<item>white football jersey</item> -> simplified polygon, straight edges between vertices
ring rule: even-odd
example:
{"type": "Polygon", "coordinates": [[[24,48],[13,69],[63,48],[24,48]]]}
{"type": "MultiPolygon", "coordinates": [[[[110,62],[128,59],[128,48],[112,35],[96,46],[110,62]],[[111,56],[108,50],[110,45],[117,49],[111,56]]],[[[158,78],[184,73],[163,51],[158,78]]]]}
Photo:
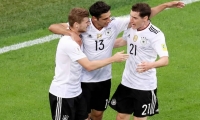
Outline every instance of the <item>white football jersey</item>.
{"type": "Polygon", "coordinates": [[[56,58],[55,75],[53,80],[51,84],[49,92],[54,95],[59,97],[66,98],[70,98],[75,97],[81,94],[82,90],[81,88],[80,79],[82,70],[82,66],[76,61],[85,57],[86,57],[84,53],[82,51],[80,47],[71,37],[67,36],[63,36],[60,40],[58,44],[56,54],[56,58]]]}
{"type": "MultiPolygon", "coordinates": [[[[83,52],[85,53],[89,60],[99,60],[107,58],[112,56],[112,52],[115,40],[117,38],[118,34],[122,32],[123,30],[127,29],[130,18],[128,17],[124,17],[120,18],[116,18],[111,21],[108,26],[100,30],[96,29],[92,23],[91,21],[91,25],[88,27],[87,32],[83,33],[82,34],[83,48],[83,52]]],[[[111,65],[112,64],[108,65],[99,69],[88,72],[87,70],[83,68],[83,72],[81,81],[84,82],[99,82],[111,79],[111,65]]]]}
{"type": "Polygon", "coordinates": [[[142,62],[154,62],[157,58],[157,54],[159,57],[168,56],[168,53],[164,35],[161,31],[160,29],[150,23],[148,27],[145,29],[141,31],[137,31],[136,29],[131,28],[125,31],[123,36],[126,41],[127,39],[127,52],[130,55],[126,62],[126,63],[122,78],[122,84],[130,88],[142,90],[153,90],[157,88],[157,84],[156,69],[154,68],[142,73],[138,73],[136,70],[137,66],[142,62]]]}

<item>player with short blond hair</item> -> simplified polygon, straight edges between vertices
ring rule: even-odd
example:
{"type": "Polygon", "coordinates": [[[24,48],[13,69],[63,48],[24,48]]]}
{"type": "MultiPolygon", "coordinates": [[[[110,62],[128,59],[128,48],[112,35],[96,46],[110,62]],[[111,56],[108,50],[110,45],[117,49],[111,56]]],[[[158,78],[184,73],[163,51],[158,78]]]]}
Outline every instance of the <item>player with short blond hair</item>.
{"type": "MultiPolygon", "coordinates": [[[[90,60],[102,59],[110,57],[112,55],[112,51],[115,44],[115,40],[120,32],[126,29],[130,21],[130,17],[115,18],[111,18],[111,13],[110,9],[111,7],[102,1],[98,1],[91,5],[89,10],[91,15],[91,19],[90,20],[91,24],[88,28],[86,32],[82,33],[83,51],[90,60]]],[[[91,118],[94,120],[101,120],[103,117],[103,113],[106,109],[108,104],[111,86],[112,73],[111,72],[111,64],[106,66],[100,69],[89,72],[87,70],[83,70],[83,75],[81,80],[82,84],[83,94],[86,98],[88,109],[88,113],[91,113],[91,118]]],[[[52,24],[48,29],[54,33],[59,34],[70,35],[76,41],[80,42],[80,37],[73,33],[68,30],[68,23],[61,23],[59,24],[52,24]]],[[[184,3],[177,1],[171,1],[173,2],[168,2],[157,6],[151,9],[151,18],[166,8],[175,7],[180,8],[184,6],[184,3]]]]}
{"type": "MultiPolygon", "coordinates": [[[[97,69],[112,63],[115,62],[119,62],[124,61],[127,59],[128,55],[121,52],[116,53],[114,56],[107,58],[99,60],[96,60],[90,61],[82,51],[81,43],[80,45],[79,42],[74,41],[71,37],[66,35],[62,37],[59,41],[57,48],[56,54],[56,58],[55,75],[53,80],[50,86],[49,92],[49,96],[52,118],[54,120],[83,120],[88,118],[87,105],[85,101],[85,99],[82,94],[81,83],[82,65],[86,70],[91,71],[97,69]]],[[[89,12],[86,10],[82,8],[75,8],[70,11],[68,18],[69,17],[70,24],[69,28],[71,32],[75,34],[80,35],[80,33],[85,32],[90,24],[89,19],[89,12]]]]}

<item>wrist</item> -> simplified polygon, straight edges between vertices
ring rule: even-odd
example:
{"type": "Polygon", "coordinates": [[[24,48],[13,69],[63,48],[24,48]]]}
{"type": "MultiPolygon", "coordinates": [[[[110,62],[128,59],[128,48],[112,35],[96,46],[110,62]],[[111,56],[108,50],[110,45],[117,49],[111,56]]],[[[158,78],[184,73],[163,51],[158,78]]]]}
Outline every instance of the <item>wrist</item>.
{"type": "Polygon", "coordinates": [[[164,3],[163,5],[165,9],[167,8],[171,8],[170,7],[169,3],[164,3]]]}

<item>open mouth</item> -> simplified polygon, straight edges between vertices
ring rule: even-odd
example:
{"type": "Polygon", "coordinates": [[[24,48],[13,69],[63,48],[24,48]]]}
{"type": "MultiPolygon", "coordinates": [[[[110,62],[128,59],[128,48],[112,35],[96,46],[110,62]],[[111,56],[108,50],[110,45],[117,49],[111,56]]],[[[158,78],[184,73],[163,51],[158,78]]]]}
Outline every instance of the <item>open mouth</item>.
{"type": "Polygon", "coordinates": [[[133,24],[132,23],[132,27],[135,27],[137,25],[133,24]]]}

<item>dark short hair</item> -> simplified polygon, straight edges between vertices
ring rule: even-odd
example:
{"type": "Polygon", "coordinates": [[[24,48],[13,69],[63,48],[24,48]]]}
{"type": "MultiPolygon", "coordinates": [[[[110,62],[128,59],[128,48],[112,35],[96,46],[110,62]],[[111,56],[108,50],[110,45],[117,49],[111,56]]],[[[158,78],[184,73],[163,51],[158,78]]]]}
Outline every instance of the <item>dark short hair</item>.
{"type": "Polygon", "coordinates": [[[148,16],[148,19],[150,17],[151,13],[151,8],[148,4],[144,3],[136,3],[138,4],[134,4],[132,7],[132,11],[139,12],[139,16],[143,18],[143,17],[148,16]]]}
{"type": "Polygon", "coordinates": [[[106,13],[111,9],[111,6],[107,5],[105,2],[101,1],[99,1],[95,2],[92,6],[91,5],[89,9],[90,15],[96,17],[97,19],[100,18],[101,14],[106,13]]]}
{"type": "Polygon", "coordinates": [[[75,22],[80,23],[82,22],[83,18],[88,17],[89,17],[89,13],[88,10],[87,10],[83,8],[73,8],[70,12],[68,16],[69,25],[72,26],[73,26],[73,25],[75,22]]]}

